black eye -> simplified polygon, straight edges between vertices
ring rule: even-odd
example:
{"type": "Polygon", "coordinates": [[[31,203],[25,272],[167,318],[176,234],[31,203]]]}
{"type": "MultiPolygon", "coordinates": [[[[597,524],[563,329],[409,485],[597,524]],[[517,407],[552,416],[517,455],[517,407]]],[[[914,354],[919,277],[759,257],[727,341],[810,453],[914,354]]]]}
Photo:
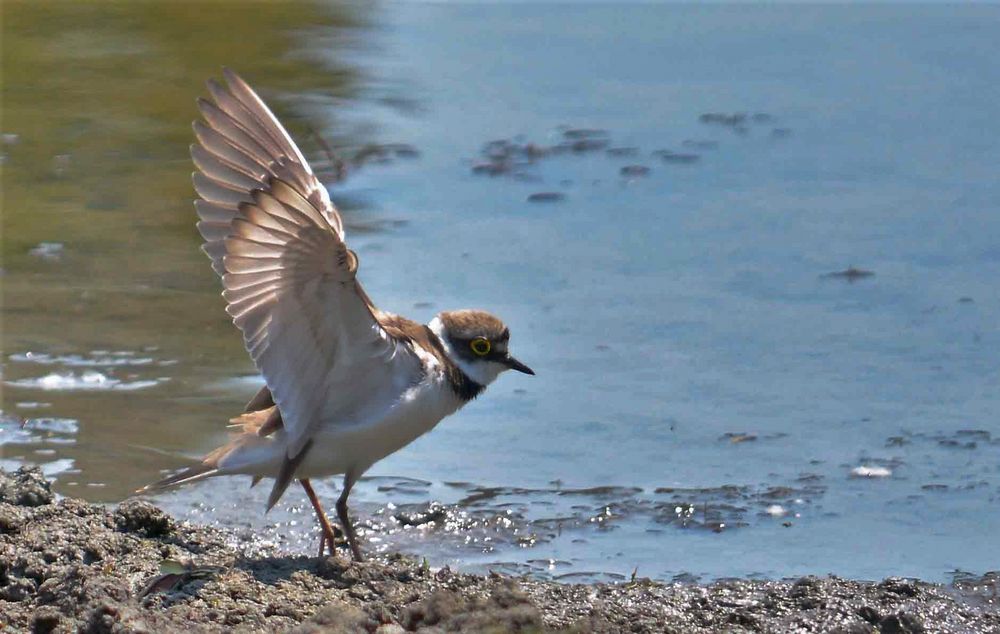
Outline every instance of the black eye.
{"type": "Polygon", "coordinates": [[[482,337],[477,337],[470,342],[470,347],[475,354],[479,356],[484,356],[490,353],[491,347],[490,341],[482,337]]]}

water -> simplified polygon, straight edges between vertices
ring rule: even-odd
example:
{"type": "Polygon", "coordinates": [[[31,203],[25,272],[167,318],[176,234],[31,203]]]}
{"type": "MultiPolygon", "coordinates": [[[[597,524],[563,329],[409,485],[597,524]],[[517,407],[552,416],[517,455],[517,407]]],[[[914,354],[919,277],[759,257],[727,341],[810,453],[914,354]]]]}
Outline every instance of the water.
{"type": "MultiPolygon", "coordinates": [[[[303,121],[346,151],[369,142],[405,142],[419,149],[419,158],[365,166],[331,191],[346,209],[367,290],[380,306],[425,321],[442,309],[477,305],[498,312],[512,327],[512,347],[539,375],[504,376],[480,399],[405,450],[376,465],[352,497],[374,549],[401,548],[453,566],[585,579],[618,579],[633,573],[663,579],[828,573],[869,579],[897,573],[944,581],[956,570],[979,572],[998,568],[995,535],[1000,534],[1000,373],[997,365],[1000,267],[996,136],[1000,129],[1000,13],[993,7],[707,7],[515,4],[442,6],[406,3],[363,11],[318,9],[288,30],[310,27],[317,37],[282,41],[283,72],[261,59],[233,59],[236,42],[176,71],[178,104],[198,93],[197,83],[223,63],[234,65],[265,89],[272,80],[310,156],[322,157],[303,121]],[[494,177],[472,172],[486,143],[499,139],[551,148],[567,141],[566,128],[603,129],[612,147],[637,147],[635,155],[563,151],[494,177]],[[693,164],[662,158],[657,150],[699,155],[693,164]],[[562,201],[530,204],[529,195],[559,191],[562,201]],[[875,273],[867,277],[825,276],[853,267],[875,273]],[[626,165],[646,165],[646,176],[622,177],[626,165]],[[748,112],[742,123],[702,114],[748,112]],[[444,528],[411,517],[429,511],[444,528]]],[[[184,104],[137,128],[123,119],[115,147],[159,141],[129,154],[97,153],[100,181],[87,168],[58,177],[56,131],[37,144],[6,117],[3,132],[22,135],[5,153],[4,348],[7,357],[3,408],[8,416],[73,420],[77,426],[5,425],[4,460],[58,464],[60,492],[110,502],[223,440],[223,425],[256,387],[193,231],[185,155],[191,108],[184,104]],[[127,384],[154,382],[134,391],[71,389],[93,373],[127,384]],[[85,204],[106,180],[125,192],[112,210],[85,204]],[[77,378],[46,391],[23,382],[52,376],[77,378]],[[128,353],[151,363],[122,364],[128,353]]],[[[268,492],[230,478],[168,494],[158,501],[177,513],[258,533],[285,549],[313,550],[314,525],[297,490],[270,516],[258,515],[268,492]]],[[[57,104],[49,112],[33,103],[32,118],[65,117],[57,104]]],[[[142,106],[150,84],[140,82],[131,98],[142,106]]],[[[127,88],[140,71],[129,67],[117,82],[127,88]]],[[[335,480],[320,489],[332,503],[335,480]]],[[[95,135],[82,125],[79,144],[95,135]]]]}

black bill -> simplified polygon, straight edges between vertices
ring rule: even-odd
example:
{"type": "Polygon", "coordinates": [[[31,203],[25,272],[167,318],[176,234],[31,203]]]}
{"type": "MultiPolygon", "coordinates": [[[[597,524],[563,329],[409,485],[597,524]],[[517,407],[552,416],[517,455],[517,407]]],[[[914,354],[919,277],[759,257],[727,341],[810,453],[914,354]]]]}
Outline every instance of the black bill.
{"type": "Polygon", "coordinates": [[[529,367],[513,357],[508,355],[502,362],[511,369],[530,375],[535,375],[535,372],[529,367]]]}

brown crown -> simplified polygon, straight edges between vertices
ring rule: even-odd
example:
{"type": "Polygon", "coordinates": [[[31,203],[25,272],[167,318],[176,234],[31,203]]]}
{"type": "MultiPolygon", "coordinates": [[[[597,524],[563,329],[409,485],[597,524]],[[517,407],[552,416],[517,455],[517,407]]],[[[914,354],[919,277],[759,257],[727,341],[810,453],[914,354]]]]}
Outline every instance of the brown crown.
{"type": "Polygon", "coordinates": [[[441,313],[439,317],[449,337],[456,340],[466,340],[481,336],[493,341],[502,341],[509,338],[509,331],[503,322],[498,318],[484,311],[468,309],[441,313]]]}

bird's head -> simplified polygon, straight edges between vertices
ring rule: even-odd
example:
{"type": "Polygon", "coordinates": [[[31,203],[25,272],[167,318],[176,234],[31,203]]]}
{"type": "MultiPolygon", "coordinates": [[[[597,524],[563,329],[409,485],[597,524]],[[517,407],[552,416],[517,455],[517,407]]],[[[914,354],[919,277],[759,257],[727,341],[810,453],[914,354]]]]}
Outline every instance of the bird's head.
{"type": "Polygon", "coordinates": [[[534,375],[530,368],[512,356],[508,349],[510,334],[508,329],[500,319],[487,312],[479,310],[459,310],[439,313],[429,324],[430,329],[438,336],[448,356],[470,379],[483,386],[490,384],[504,371],[511,369],[524,373],[534,375]]]}

